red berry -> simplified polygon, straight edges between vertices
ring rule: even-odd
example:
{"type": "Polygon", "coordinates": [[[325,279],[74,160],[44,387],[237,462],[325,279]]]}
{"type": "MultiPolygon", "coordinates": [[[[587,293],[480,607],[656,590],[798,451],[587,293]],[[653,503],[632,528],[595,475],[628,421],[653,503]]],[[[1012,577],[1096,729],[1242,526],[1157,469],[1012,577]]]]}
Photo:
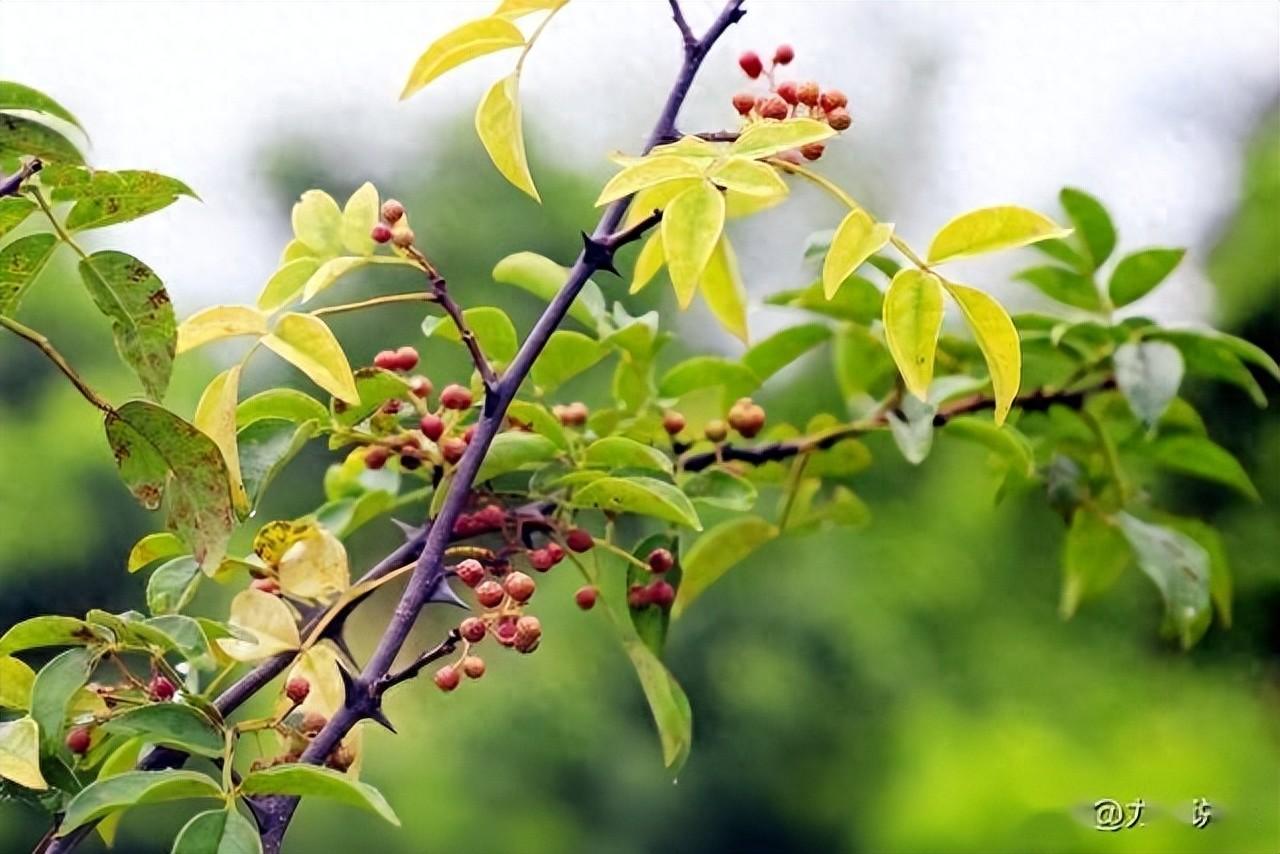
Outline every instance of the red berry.
{"type": "Polygon", "coordinates": [[[472,405],[473,399],[471,391],[466,387],[452,383],[444,388],[440,396],[441,403],[446,409],[457,410],[465,410],[472,405]]]}
{"type": "Polygon", "coordinates": [[[148,692],[152,699],[162,702],[170,700],[176,692],[176,688],[168,678],[162,675],[156,675],[151,680],[148,686],[148,692]]]}
{"type": "Polygon", "coordinates": [[[756,404],[749,398],[739,398],[731,408],[728,414],[729,424],[743,436],[747,438],[752,438],[758,434],[765,424],[766,417],[764,409],[756,404]]]}
{"type": "Polygon", "coordinates": [[[393,225],[401,219],[405,212],[405,208],[398,200],[392,199],[388,199],[381,205],[381,217],[387,223],[393,225]]]}
{"type": "Polygon", "coordinates": [[[477,425],[474,424],[467,427],[462,434],[462,440],[468,444],[473,440],[477,430],[477,425]]]}
{"type": "Polygon", "coordinates": [[[416,367],[419,361],[419,355],[415,348],[411,346],[402,346],[395,352],[398,359],[398,369],[402,371],[409,371],[416,367]]]}
{"type": "Polygon", "coordinates": [[[442,455],[447,462],[452,463],[457,463],[463,456],[467,448],[467,443],[461,439],[456,437],[451,437],[446,439],[441,443],[440,448],[442,455]]]}
{"type": "Polygon", "coordinates": [[[638,609],[646,607],[649,603],[649,591],[647,587],[642,585],[633,585],[629,587],[627,599],[629,607],[633,609],[638,609]]]}
{"type": "Polygon", "coordinates": [[[818,142],[803,145],[800,149],[800,154],[809,161],[815,161],[821,158],[825,150],[825,144],[818,142]]]}
{"type": "Polygon", "coordinates": [[[575,601],[579,608],[583,610],[589,610],[593,608],[597,600],[598,594],[597,588],[593,586],[584,586],[575,592],[575,601]]]}
{"type": "Polygon", "coordinates": [[[503,600],[505,594],[503,588],[495,581],[489,580],[481,583],[475,589],[477,601],[483,606],[487,608],[493,608],[498,606],[503,600]]]}
{"type": "Polygon", "coordinates": [[[646,559],[649,567],[652,572],[659,574],[667,572],[673,568],[675,564],[674,558],[671,552],[664,548],[658,548],[651,551],[646,559]]]}
{"type": "Polygon", "coordinates": [[[681,432],[686,427],[686,418],[680,413],[673,410],[669,410],[664,413],[662,424],[664,429],[668,434],[673,436],[681,432]]]}
{"type": "Polygon", "coordinates": [[[847,129],[851,126],[852,120],[851,116],[844,108],[837,108],[828,112],[827,119],[829,126],[838,131],[843,131],[847,129]]]}
{"type": "Polygon", "coordinates": [[[820,91],[819,84],[815,81],[805,81],[797,86],[796,92],[799,102],[811,107],[818,105],[820,97],[820,91]]]}
{"type": "Polygon", "coordinates": [[[786,65],[793,61],[795,54],[793,48],[788,44],[782,44],[776,48],[773,60],[774,63],[780,65],[786,65]]]}
{"type": "Polygon", "coordinates": [[[547,572],[555,563],[550,553],[545,549],[535,549],[528,552],[528,559],[533,569],[540,572],[547,572]]]}
{"type": "Polygon", "coordinates": [[[485,569],[479,561],[469,558],[460,562],[454,569],[455,573],[462,582],[470,587],[476,587],[484,579],[485,573],[485,569]]]}
{"type": "Polygon", "coordinates": [[[438,441],[443,434],[445,429],[445,425],[443,421],[439,416],[432,414],[428,414],[421,417],[419,425],[421,430],[426,437],[433,442],[438,441]]]}
{"type": "Polygon", "coordinates": [[[648,587],[648,598],[649,602],[661,608],[665,609],[670,607],[674,601],[676,593],[674,587],[668,582],[664,580],[658,580],[651,583],[648,587]]]}
{"type": "Polygon", "coordinates": [[[848,101],[844,93],[839,90],[833,90],[824,91],[820,97],[819,102],[823,110],[829,112],[846,106],[848,101]]]}
{"type": "Polygon", "coordinates": [[[751,112],[755,105],[756,99],[754,95],[748,92],[739,92],[733,96],[732,103],[736,111],[740,114],[745,116],[751,112]]]}
{"type": "Polygon", "coordinates": [[[392,371],[397,370],[400,362],[398,352],[393,350],[382,350],[374,357],[374,365],[379,368],[392,371]]]}
{"type": "Polygon", "coordinates": [[[457,688],[460,683],[460,677],[456,669],[451,665],[446,665],[437,670],[433,675],[433,681],[440,690],[446,692],[450,692],[457,688]]]}
{"type": "Polygon", "coordinates": [[[272,595],[278,595],[281,590],[279,583],[275,579],[267,578],[261,578],[252,580],[250,588],[272,595]]]}
{"type": "Polygon", "coordinates": [[[506,520],[506,512],[501,505],[495,504],[490,504],[482,508],[473,515],[476,521],[488,528],[496,530],[502,528],[506,520]]]}
{"type": "Polygon", "coordinates": [[[594,545],[594,539],[591,533],[585,529],[581,528],[574,528],[569,531],[566,536],[566,543],[571,550],[578,553],[582,553],[590,550],[594,545]]]}
{"type": "Polygon", "coordinates": [[[778,85],[776,92],[778,96],[790,105],[794,105],[798,103],[798,99],[797,84],[792,81],[787,81],[778,85]]]}
{"type": "Polygon", "coordinates": [[[79,726],[71,729],[67,734],[65,740],[66,747],[74,754],[81,755],[87,752],[91,744],[91,733],[88,727],[83,726],[79,726]]]}
{"type": "Polygon", "coordinates": [[[780,97],[774,96],[763,100],[759,108],[761,116],[768,119],[785,119],[789,113],[789,108],[787,103],[780,97]]]}
{"type": "Polygon", "coordinates": [[[500,619],[497,624],[494,632],[496,641],[503,646],[513,646],[517,635],[517,629],[515,617],[507,616],[500,619]]]}
{"type": "Polygon", "coordinates": [[[430,380],[424,376],[419,375],[414,377],[410,380],[410,391],[416,397],[423,399],[427,398],[433,390],[433,386],[430,380]]]}
{"type": "Polygon", "coordinates": [[[558,543],[552,542],[546,545],[545,549],[553,565],[561,562],[565,556],[565,551],[558,543]]]}
{"type": "Polygon", "coordinates": [[[461,663],[462,669],[466,676],[472,679],[479,679],[486,673],[486,666],[484,660],[477,656],[465,656],[461,663]]]}
{"type": "Polygon", "coordinates": [[[310,692],[310,683],[304,678],[300,677],[296,677],[289,680],[286,684],[285,693],[289,700],[296,704],[304,702],[310,692]]]}
{"type": "Polygon", "coordinates": [[[506,576],[503,583],[506,593],[515,601],[521,603],[527,602],[533,595],[536,589],[536,585],[533,579],[525,573],[517,571],[506,576]]]}
{"type": "Polygon", "coordinates": [[[380,222],[373,226],[370,236],[377,243],[384,244],[392,239],[392,230],[387,224],[380,222]]]}
{"type": "Polygon", "coordinates": [[[748,51],[741,54],[738,60],[739,65],[746,75],[753,79],[759,77],[763,70],[763,64],[759,56],[753,51],[748,51]]]}
{"type": "Polygon", "coordinates": [[[466,640],[471,643],[477,643],[481,641],[485,638],[487,630],[486,626],[483,620],[475,617],[467,617],[459,624],[459,633],[466,640]]]}

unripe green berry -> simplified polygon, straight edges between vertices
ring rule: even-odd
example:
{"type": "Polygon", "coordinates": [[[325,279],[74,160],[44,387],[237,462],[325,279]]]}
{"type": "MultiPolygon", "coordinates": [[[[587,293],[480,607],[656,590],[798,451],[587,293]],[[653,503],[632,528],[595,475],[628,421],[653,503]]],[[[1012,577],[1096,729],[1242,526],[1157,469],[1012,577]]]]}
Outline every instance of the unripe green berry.
{"type": "Polygon", "coordinates": [[[728,433],[727,425],[722,421],[717,419],[707,423],[704,428],[704,435],[710,441],[718,443],[724,441],[728,433]]]}

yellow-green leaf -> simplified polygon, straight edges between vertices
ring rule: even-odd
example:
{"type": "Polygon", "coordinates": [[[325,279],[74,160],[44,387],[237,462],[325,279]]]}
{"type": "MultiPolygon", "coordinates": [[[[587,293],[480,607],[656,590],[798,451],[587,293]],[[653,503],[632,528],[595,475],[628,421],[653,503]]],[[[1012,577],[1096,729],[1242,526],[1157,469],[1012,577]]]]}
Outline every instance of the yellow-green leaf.
{"type": "Polygon", "coordinates": [[[994,418],[997,425],[1002,424],[1008,413],[1020,385],[1021,365],[1020,339],[1016,327],[1003,307],[990,296],[974,288],[946,282],[945,287],[958,304],[983,353],[991,378],[996,403],[994,418]]]}
{"type": "Polygon", "coordinates": [[[529,14],[545,11],[553,11],[566,3],[568,0],[504,0],[492,15],[509,20],[515,20],[529,14]]]}
{"type": "Polygon", "coordinates": [[[326,644],[319,644],[309,648],[301,654],[289,672],[286,683],[295,678],[305,679],[311,688],[299,708],[305,712],[316,712],[330,718],[342,705],[344,700],[344,689],[339,670],[340,665],[336,652],[326,644]]]}
{"type": "Polygon", "coordinates": [[[798,117],[784,120],[765,119],[751,124],[728,149],[730,154],[756,160],[808,144],[821,141],[833,136],[835,132],[827,123],[809,118],[798,117]]]}
{"type": "Polygon", "coordinates": [[[302,298],[304,303],[332,285],[341,277],[354,270],[367,265],[383,265],[416,266],[411,260],[395,255],[371,255],[369,256],[347,256],[334,258],[321,264],[307,280],[303,288],[302,298]]]}
{"type": "Polygon", "coordinates": [[[304,243],[296,238],[293,238],[285,247],[282,251],[280,258],[280,263],[282,266],[292,261],[302,258],[314,258],[314,254],[310,248],[304,243]]]}
{"type": "Polygon", "coordinates": [[[267,317],[263,312],[253,306],[233,305],[217,305],[201,310],[184,320],[178,327],[176,353],[183,353],[207,343],[224,338],[245,335],[261,336],[268,332],[267,317]]]}
{"type": "Polygon", "coordinates": [[[511,184],[540,203],[540,198],[529,170],[524,143],[519,98],[519,71],[494,83],[479,104],[475,117],[476,131],[494,165],[511,184]]]}
{"type": "Polygon", "coordinates": [[[703,180],[700,176],[666,181],[638,191],[633,198],[623,223],[623,228],[629,228],[653,214],[655,210],[665,209],[672,199],[703,180]]]}
{"type": "MultiPolygon", "coordinates": [[[[727,149],[724,145],[710,142],[695,135],[685,135],[675,142],[658,145],[651,149],[648,156],[666,155],[670,154],[709,161],[720,158],[727,149]]],[[[614,160],[625,165],[639,160],[640,158],[615,157],[614,160]]]]}
{"type": "Polygon", "coordinates": [[[524,45],[525,41],[521,31],[508,20],[498,17],[488,17],[463,24],[433,42],[418,59],[400,96],[402,100],[410,96],[444,73],[475,58],[501,50],[524,45]]]}
{"type": "Polygon", "coordinates": [[[848,214],[837,228],[824,261],[822,274],[824,294],[827,300],[832,299],[845,279],[869,258],[888,243],[892,235],[894,225],[887,223],[877,223],[864,211],[856,209],[848,214]]]}
{"type": "Polygon", "coordinates": [[[723,229],[725,214],[725,204],[721,192],[710,182],[701,181],[672,200],[665,210],[661,225],[661,232],[668,267],[680,307],[687,308],[697,290],[700,278],[711,258],[723,229]]]}
{"type": "Polygon", "coordinates": [[[348,361],[339,343],[324,322],[309,314],[287,313],[280,316],[271,333],[262,338],[263,344],[302,371],[318,385],[337,398],[352,404],[359,404],[359,396],[348,361]]]}
{"type": "Polygon", "coordinates": [[[0,708],[27,710],[30,706],[31,691],[36,674],[25,662],[11,656],[0,656],[0,708]]]}
{"type": "MultiPolygon", "coordinates": [[[[597,207],[633,194],[641,190],[675,180],[694,178],[702,178],[703,164],[685,157],[673,155],[649,156],[626,167],[607,182],[596,201],[597,207]]],[[[652,211],[651,207],[641,217],[649,215],[652,211]]]]}
{"type": "Polygon", "coordinates": [[[296,237],[319,257],[332,257],[341,251],[342,213],[334,199],[326,192],[319,190],[307,190],[293,207],[291,219],[296,237]]]}
{"type": "Polygon", "coordinates": [[[321,262],[317,259],[309,256],[296,258],[286,262],[274,273],[264,286],[257,300],[257,305],[260,310],[266,312],[273,312],[295,300],[302,294],[305,286],[319,268],[321,262]]]}
{"type": "Polygon", "coordinates": [[[365,182],[347,201],[343,209],[340,233],[342,243],[346,250],[356,255],[364,256],[371,255],[377,246],[370,233],[380,217],[380,204],[378,191],[371,183],[365,182]]]}
{"type": "Polygon", "coordinates": [[[719,186],[753,197],[771,198],[786,195],[790,190],[774,168],[764,163],[740,156],[732,156],[714,166],[708,173],[708,177],[719,186]]]}
{"type": "Polygon", "coordinates": [[[688,699],[679,684],[655,654],[637,637],[625,637],[623,644],[635,668],[658,730],[662,747],[664,764],[672,774],[677,774],[687,760],[692,744],[692,714],[688,699]]]}
{"type": "Polygon", "coordinates": [[[17,720],[0,724],[0,778],[8,779],[30,789],[45,790],[48,786],[40,771],[39,754],[39,727],[34,719],[28,716],[17,720]]]}
{"type": "Polygon", "coordinates": [[[127,559],[127,571],[132,573],[161,558],[177,556],[186,553],[186,546],[175,534],[168,532],[158,532],[144,536],[132,548],[127,559]]]}
{"type": "Polygon", "coordinates": [[[744,343],[748,343],[748,331],[746,315],[746,295],[735,254],[727,238],[722,234],[701,277],[701,292],[713,314],[724,328],[744,343]]]}
{"type": "Polygon", "coordinates": [[[217,640],[219,646],[229,657],[238,661],[255,661],[283,652],[298,649],[302,643],[295,618],[288,606],[277,596],[253,589],[247,589],[238,594],[232,601],[228,621],[230,625],[254,637],[257,643],[235,638],[221,638],[217,640]]]}
{"type": "Polygon", "coordinates": [[[241,474],[237,444],[236,415],[240,366],[236,365],[216,376],[205,389],[197,405],[193,420],[194,425],[213,440],[219,447],[227,467],[232,498],[242,517],[249,511],[249,505],[241,474]]]}
{"type": "Polygon", "coordinates": [[[887,345],[910,392],[920,399],[925,399],[933,374],[935,354],[943,317],[942,286],[937,276],[912,268],[901,270],[892,280],[883,300],[883,322],[887,345]]]}
{"type": "Polygon", "coordinates": [[[939,230],[930,244],[927,255],[928,263],[938,263],[1028,245],[1049,239],[1066,237],[1072,229],[1064,229],[1046,216],[1026,208],[1015,206],[995,206],[972,211],[954,218],[939,230]]]}
{"type": "Polygon", "coordinates": [[[628,293],[634,294],[643,289],[654,277],[658,273],[665,262],[661,231],[656,230],[650,234],[637,257],[634,268],[632,282],[628,293]]]}

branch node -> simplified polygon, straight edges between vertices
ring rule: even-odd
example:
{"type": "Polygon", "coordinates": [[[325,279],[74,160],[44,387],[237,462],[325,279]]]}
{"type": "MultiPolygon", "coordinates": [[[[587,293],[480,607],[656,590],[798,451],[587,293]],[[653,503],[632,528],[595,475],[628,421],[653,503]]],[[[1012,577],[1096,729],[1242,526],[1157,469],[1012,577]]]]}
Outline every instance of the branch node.
{"type": "Polygon", "coordinates": [[[600,241],[582,231],[583,249],[583,256],[585,263],[595,270],[606,271],[618,276],[622,275],[613,264],[614,246],[611,241],[600,241]]]}

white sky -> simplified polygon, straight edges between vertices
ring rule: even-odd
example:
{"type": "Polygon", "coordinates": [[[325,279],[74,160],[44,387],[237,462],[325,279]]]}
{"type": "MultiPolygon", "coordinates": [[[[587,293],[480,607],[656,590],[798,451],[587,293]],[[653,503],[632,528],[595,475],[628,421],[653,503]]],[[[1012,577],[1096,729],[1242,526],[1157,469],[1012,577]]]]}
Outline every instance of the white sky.
{"type": "MultiPolygon", "coordinates": [[[[1055,211],[1054,193],[1063,182],[1090,189],[1109,203],[1120,225],[1122,246],[1187,243],[1202,251],[1211,229],[1230,211],[1237,193],[1240,139],[1280,90],[1280,3],[871,3],[747,0],[748,14],[712,55],[684,114],[685,129],[721,128],[729,120],[728,97],[744,84],[733,57],[747,47],[766,53],[781,40],[796,46],[795,77],[816,77],[849,93],[856,126],[822,163],[916,243],[956,212],[987,204],[1012,201],[1055,211]]],[[[434,116],[470,110],[488,83],[508,70],[512,57],[500,54],[456,71],[403,104],[396,99],[408,70],[428,41],[493,4],[461,2],[0,2],[0,76],[44,89],[76,112],[93,134],[92,161],[106,168],[151,168],[185,179],[205,201],[180,203],[162,215],[112,231],[111,243],[146,258],[169,284],[182,314],[208,302],[248,300],[273,268],[288,222],[273,200],[254,196],[264,171],[254,158],[273,135],[304,136],[322,142],[321,159],[359,157],[371,138],[380,157],[426,133],[434,116]]],[[[539,115],[565,129],[554,148],[560,157],[604,178],[607,150],[634,147],[652,122],[677,64],[679,43],[661,0],[573,0],[551,25],[528,62],[523,86],[527,127],[537,133],[539,115]]],[[[802,204],[786,217],[746,226],[737,242],[753,293],[798,284],[799,246],[808,231],[833,225],[837,210],[802,204]]],[[[1196,317],[1209,308],[1202,270],[1193,258],[1170,287],[1139,308],[1166,318],[1196,317]]],[[[998,284],[1010,268],[974,263],[969,280],[1007,295],[1017,288],[998,284]]],[[[699,28],[720,5],[712,0],[685,0],[687,15],[699,28]]]]}

